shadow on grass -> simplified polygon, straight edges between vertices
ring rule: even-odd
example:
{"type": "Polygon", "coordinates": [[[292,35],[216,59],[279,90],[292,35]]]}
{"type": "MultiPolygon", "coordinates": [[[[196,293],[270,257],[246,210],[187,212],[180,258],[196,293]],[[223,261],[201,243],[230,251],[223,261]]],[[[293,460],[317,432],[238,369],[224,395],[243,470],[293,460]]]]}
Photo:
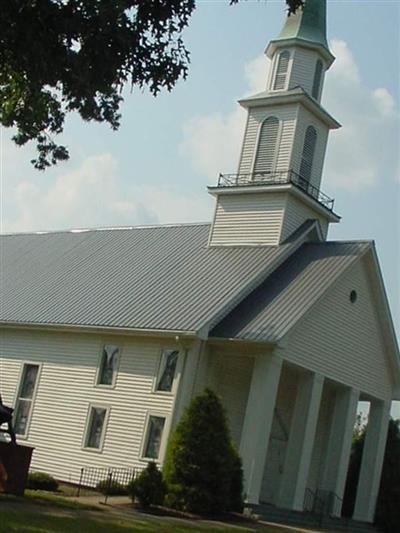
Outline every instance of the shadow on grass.
{"type": "Polygon", "coordinates": [[[49,511],[36,512],[1,511],[0,518],[0,533],[74,533],[78,532],[83,533],[193,533],[203,531],[207,531],[207,533],[220,533],[237,532],[237,529],[229,528],[196,527],[190,526],[180,525],[175,522],[170,524],[160,521],[149,521],[129,519],[130,520],[114,518],[92,517],[74,516],[61,516],[49,511]]]}

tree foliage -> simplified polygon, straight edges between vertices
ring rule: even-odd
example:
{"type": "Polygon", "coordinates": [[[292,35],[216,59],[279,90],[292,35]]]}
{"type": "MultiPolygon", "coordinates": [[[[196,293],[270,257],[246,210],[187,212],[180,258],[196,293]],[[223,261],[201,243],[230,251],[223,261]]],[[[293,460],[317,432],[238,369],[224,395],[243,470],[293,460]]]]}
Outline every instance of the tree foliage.
{"type": "Polygon", "coordinates": [[[167,487],[167,504],[175,508],[201,514],[214,514],[230,510],[241,510],[242,504],[242,471],[240,458],[234,449],[231,441],[226,418],[221,402],[214,392],[208,389],[203,394],[193,399],[192,403],[184,414],[171,439],[163,472],[167,487]]]}
{"type": "MultiPolygon", "coordinates": [[[[32,162],[37,169],[43,169],[69,157],[67,148],[54,142],[54,136],[62,132],[66,115],[76,111],[84,121],[107,122],[115,131],[119,126],[123,87],[128,83],[133,87],[147,87],[154,96],[163,88],[171,90],[179,78],[186,78],[190,56],[182,39],[182,32],[188,24],[195,5],[195,0],[13,0],[2,2],[0,14],[0,124],[16,129],[13,139],[17,145],[23,145],[30,141],[36,141],[38,156],[32,162]]],[[[286,0],[290,13],[302,4],[302,0],[286,0]]]]}
{"type": "MultiPolygon", "coordinates": [[[[400,521],[400,420],[396,421],[392,419],[389,424],[389,428],[382,472],[381,484],[377,503],[376,516],[376,521],[387,533],[391,533],[396,530],[400,521]]],[[[362,426],[362,429],[359,424],[354,434],[352,451],[344,498],[343,513],[346,516],[351,517],[353,514],[357,491],[358,480],[361,466],[363,449],[367,430],[367,425],[362,426]]]]}

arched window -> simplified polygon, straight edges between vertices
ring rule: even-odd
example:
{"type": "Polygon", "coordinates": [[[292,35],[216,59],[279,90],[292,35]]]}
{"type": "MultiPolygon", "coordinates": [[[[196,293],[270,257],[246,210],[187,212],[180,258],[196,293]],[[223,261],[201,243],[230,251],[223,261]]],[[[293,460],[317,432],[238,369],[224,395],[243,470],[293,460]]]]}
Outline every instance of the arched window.
{"type": "Polygon", "coordinates": [[[254,173],[268,173],[273,171],[277,144],[279,125],[279,120],[275,117],[268,117],[262,124],[260,129],[257,149],[254,166],[254,173]]]}
{"type": "Polygon", "coordinates": [[[312,169],[315,150],[317,138],[317,132],[313,126],[309,126],[306,131],[304,144],[300,168],[300,176],[307,181],[310,182],[312,174],[312,169]]]}
{"type": "Polygon", "coordinates": [[[321,60],[318,60],[316,64],[316,65],[313,84],[312,91],[312,96],[316,99],[318,98],[320,87],[322,75],[323,68],[323,64],[321,60]]]}
{"type": "Polygon", "coordinates": [[[276,70],[274,83],[273,90],[281,90],[285,89],[288,70],[289,65],[290,55],[289,51],[284,51],[280,53],[276,70]]]}

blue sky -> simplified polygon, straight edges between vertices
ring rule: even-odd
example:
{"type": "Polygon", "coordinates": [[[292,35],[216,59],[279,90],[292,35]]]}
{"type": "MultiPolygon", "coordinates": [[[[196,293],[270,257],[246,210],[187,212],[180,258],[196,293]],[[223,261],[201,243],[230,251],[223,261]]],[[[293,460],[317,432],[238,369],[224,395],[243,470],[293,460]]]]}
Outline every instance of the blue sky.
{"type": "MultiPolygon", "coordinates": [[[[62,140],[70,147],[71,161],[43,174],[36,171],[28,164],[34,151],[30,146],[18,150],[9,140],[9,131],[2,131],[2,158],[1,230],[5,232],[206,220],[212,218],[213,200],[206,194],[206,185],[215,182],[219,173],[236,171],[244,115],[235,102],[243,95],[263,89],[268,65],[262,54],[268,41],[279,33],[284,19],[284,0],[242,1],[238,6],[228,6],[228,0],[200,1],[184,38],[192,59],[188,80],[179,83],[172,93],[164,93],[155,99],[147,93],[126,91],[121,129],[116,133],[101,125],[83,123],[76,117],[69,117],[62,140]]],[[[329,238],[334,239],[375,239],[396,326],[400,323],[400,226],[399,119],[400,2],[381,0],[329,0],[328,33],[337,60],[326,78],[323,104],[344,127],[330,136],[322,189],[336,199],[336,211],[343,217],[341,223],[331,228],[329,238]]]]}

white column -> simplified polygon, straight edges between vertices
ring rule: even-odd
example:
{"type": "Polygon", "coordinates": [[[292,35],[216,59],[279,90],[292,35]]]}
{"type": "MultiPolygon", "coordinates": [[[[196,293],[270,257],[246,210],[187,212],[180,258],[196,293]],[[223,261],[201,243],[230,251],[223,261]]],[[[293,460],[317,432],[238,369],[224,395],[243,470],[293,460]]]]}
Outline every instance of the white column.
{"type": "Polygon", "coordinates": [[[367,433],[365,439],[360,473],[357,491],[354,514],[353,519],[368,522],[373,522],[380,483],[388,430],[390,414],[391,402],[387,401],[372,400],[370,406],[367,433]]]}
{"type": "Polygon", "coordinates": [[[359,397],[359,391],[349,388],[337,390],[335,399],[327,449],[322,482],[322,489],[334,492],[339,499],[332,510],[332,515],[341,517],[342,506],[340,502],[343,498],[350,457],[353,431],[357,413],[357,409],[359,397]]]}
{"type": "Polygon", "coordinates": [[[304,497],[307,484],[315,437],[321,400],[324,381],[323,376],[315,374],[305,374],[300,377],[291,426],[284,467],[278,500],[278,506],[294,510],[304,510],[304,497]]]}
{"type": "Polygon", "coordinates": [[[255,360],[242,434],[240,452],[243,464],[244,482],[244,490],[247,502],[255,504],[259,502],[260,493],[273,418],[282,365],[282,359],[274,355],[264,354],[258,356],[255,360]]]}

